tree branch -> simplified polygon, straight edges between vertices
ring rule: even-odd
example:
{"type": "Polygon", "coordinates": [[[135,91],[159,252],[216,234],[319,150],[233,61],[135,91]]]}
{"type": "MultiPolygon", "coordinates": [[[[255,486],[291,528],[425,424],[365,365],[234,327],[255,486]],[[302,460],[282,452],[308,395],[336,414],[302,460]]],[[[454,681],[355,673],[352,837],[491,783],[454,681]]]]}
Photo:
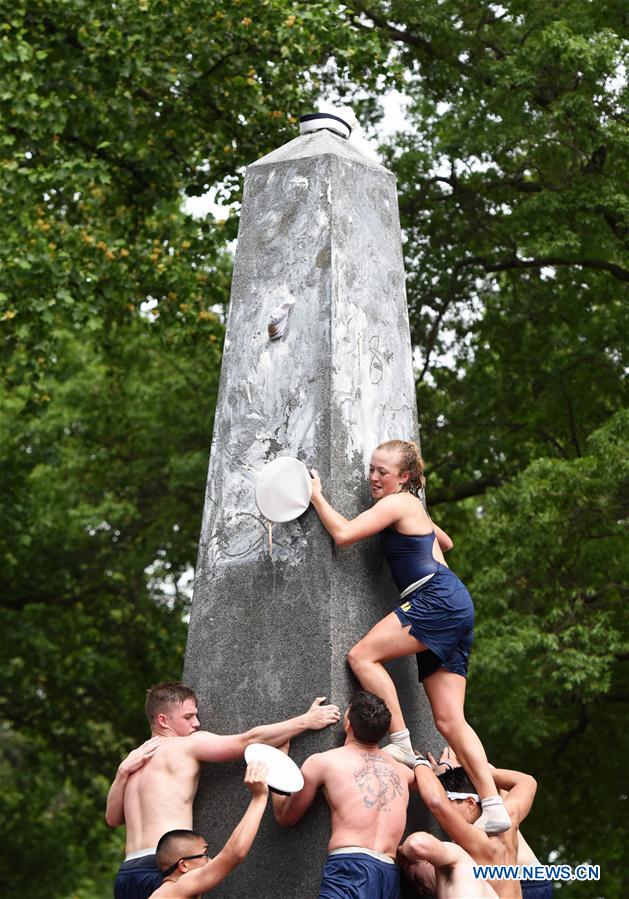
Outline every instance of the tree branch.
{"type": "Polygon", "coordinates": [[[524,259],[516,258],[506,261],[493,263],[485,257],[476,257],[467,258],[461,262],[460,268],[475,265],[482,267],[486,272],[492,272],[541,268],[547,266],[575,266],[607,271],[619,280],[624,281],[629,281],[629,271],[616,264],[606,260],[589,258],[573,259],[552,256],[533,259],[524,259]]]}
{"type": "Polygon", "coordinates": [[[601,205],[596,205],[594,208],[596,212],[600,213],[608,226],[612,232],[619,240],[624,241],[627,235],[627,225],[621,216],[601,205]]]}
{"type": "Polygon", "coordinates": [[[392,25],[381,15],[359,0],[355,0],[351,6],[365,15],[378,29],[384,33],[394,41],[403,43],[420,49],[433,58],[437,58],[437,54],[432,44],[424,38],[409,31],[405,30],[401,30],[392,25]]]}
{"type": "Polygon", "coordinates": [[[434,349],[441,325],[444,317],[450,305],[450,298],[446,298],[438,310],[437,316],[432,325],[429,334],[422,347],[425,353],[425,361],[422,370],[417,379],[419,383],[423,381],[430,366],[431,356],[434,349]]]}
{"type": "Polygon", "coordinates": [[[578,437],[576,424],[572,402],[564,383],[563,378],[559,377],[559,385],[567,405],[568,417],[570,432],[574,448],[578,457],[582,456],[581,448],[578,437]]]}
{"type": "Polygon", "coordinates": [[[504,480],[496,475],[491,475],[477,480],[464,482],[452,488],[442,487],[432,491],[427,491],[430,501],[429,505],[432,507],[448,502],[454,502],[476,496],[483,495],[488,489],[500,486],[504,480]]]}
{"type": "Polygon", "coordinates": [[[582,707],[580,713],[580,718],[578,723],[569,731],[561,737],[552,756],[552,761],[556,762],[565,751],[574,738],[581,735],[587,727],[590,721],[586,709],[582,707]]]}
{"type": "Polygon", "coordinates": [[[532,194],[543,192],[544,190],[557,191],[558,188],[543,184],[538,181],[529,180],[522,176],[515,175],[499,179],[489,180],[484,180],[474,187],[468,187],[466,183],[455,176],[434,176],[430,178],[418,179],[417,183],[420,189],[419,194],[411,195],[405,202],[404,197],[400,199],[400,211],[407,215],[412,215],[425,206],[424,195],[429,185],[445,183],[451,188],[451,192],[443,192],[438,196],[433,196],[432,201],[446,199],[454,195],[469,194],[475,194],[481,196],[484,191],[499,190],[503,188],[513,188],[520,192],[532,194]]]}

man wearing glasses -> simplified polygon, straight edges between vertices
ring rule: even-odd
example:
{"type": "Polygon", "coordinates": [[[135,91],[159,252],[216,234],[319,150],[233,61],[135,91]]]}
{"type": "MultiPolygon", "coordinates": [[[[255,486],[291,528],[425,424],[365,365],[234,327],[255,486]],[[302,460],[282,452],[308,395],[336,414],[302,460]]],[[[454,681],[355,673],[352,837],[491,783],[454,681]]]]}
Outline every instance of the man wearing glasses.
{"type": "Polygon", "coordinates": [[[210,859],[206,840],[191,830],[173,830],[163,835],[157,844],[156,855],[157,865],[164,879],[162,885],[152,893],[150,899],[194,899],[218,885],[247,855],[257,833],[267,803],[268,789],[265,778],[268,769],[261,763],[255,762],[248,765],[244,781],[253,796],[249,806],[240,822],[223,848],[214,858],[210,859]]]}
{"type": "Polygon", "coordinates": [[[114,899],[146,899],[162,884],[162,875],[158,870],[155,857],[157,842],[164,833],[174,830],[192,830],[192,808],[202,762],[224,762],[242,758],[247,745],[256,741],[278,746],[308,729],[317,730],[338,721],[340,714],[336,705],[322,705],[324,697],[317,698],[306,713],[286,721],[255,727],[242,734],[222,735],[200,730],[196,696],[191,689],[181,684],[161,683],[148,690],[145,709],[152,733],[151,739],[132,751],[119,767],[108,794],[106,820],[110,826],[126,825],[126,857],[117,875],[114,888],[114,899]]]}

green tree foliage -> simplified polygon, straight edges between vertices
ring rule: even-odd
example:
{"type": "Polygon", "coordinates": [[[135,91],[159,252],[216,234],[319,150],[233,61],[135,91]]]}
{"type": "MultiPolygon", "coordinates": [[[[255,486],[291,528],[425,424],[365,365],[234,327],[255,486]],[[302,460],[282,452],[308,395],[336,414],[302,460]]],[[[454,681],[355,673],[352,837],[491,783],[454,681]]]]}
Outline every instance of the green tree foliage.
{"type": "Polygon", "coordinates": [[[336,5],[313,3],[293,12],[293,5],[272,0],[223,3],[194,0],[125,0],[121,3],[37,0],[4,3],[0,43],[2,86],[0,93],[0,180],[5,233],[0,252],[4,274],[0,304],[4,356],[14,376],[21,379],[25,368],[38,377],[54,350],[56,326],[68,323],[97,331],[136,315],[140,304],[151,297],[164,328],[226,299],[221,250],[235,229],[209,220],[201,226],[181,213],[181,197],[204,194],[210,186],[219,186],[224,195],[238,194],[241,167],[294,135],[295,116],[308,108],[321,83],[304,73],[327,60],[333,43],[338,57],[352,53],[350,30],[335,26],[336,5]]]}
{"type": "MultiPolygon", "coordinates": [[[[2,856],[0,890],[5,896],[109,896],[123,836],[107,831],[102,818],[108,784],[122,755],[145,735],[141,698],[149,683],[181,676],[187,597],[178,590],[179,578],[195,564],[223,331],[220,310],[227,302],[236,219],[195,221],[182,202],[215,187],[220,198],[238,201],[242,166],[295,136],[296,116],[311,109],[333,46],[339,63],[329,70],[336,77],[358,42],[333,3],[289,4],[272,0],[224,3],[189,0],[124,0],[120,3],[36,0],[3,2],[0,29],[0,210],[4,227],[0,251],[1,561],[4,581],[0,642],[5,688],[0,707],[2,856]]],[[[360,40],[360,52],[368,59],[371,40],[360,40]]]]}
{"type": "MultiPolygon", "coordinates": [[[[539,794],[524,832],[536,835],[537,851],[559,852],[558,861],[572,863],[586,860],[603,864],[604,896],[622,896],[627,875],[621,863],[627,808],[619,788],[629,744],[626,734],[619,729],[617,715],[627,701],[627,668],[629,660],[629,621],[624,611],[629,585],[629,560],[626,549],[629,502],[629,414],[623,410],[590,436],[579,459],[538,459],[506,486],[486,494],[480,519],[461,542],[458,563],[475,596],[478,620],[476,638],[479,649],[473,656],[469,704],[496,759],[508,756],[511,765],[533,772],[540,782],[539,794]]],[[[571,896],[594,896],[592,883],[571,887],[571,896]]]]}
{"type": "Polygon", "coordinates": [[[140,320],[122,331],[116,354],[74,334],[55,334],[60,355],[54,371],[40,379],[44,408],[28,406],[29,389],[2,391],[2,517],[3,605],[0,611],[0,651],[4,666],[0,755],[8,788],[0,797],[3,837],[2,893],[6,895],[50,896],[53,880],[60,897],[87,879],[87,895],[109,895],[115,859],[121,849],[120,836],[111,838],[103,821],[103,804],[109,781],[122,755],[143,737],[142,696],[149,683],[180,676],[186,629],[182,619],[187,599],[177,587],[181,576],[192,562],[200,521],[211,419],[216,396],[221,325],[216,316],[213,331],[208,334],[208,322],[177,356],[166,353],[155,323],[140,320]],[[46,878],[39,883],[32,879],[46,857],[46,878]]]}
{"type": "Polygon", "coordinates": [[[410,312],[414,338],[423,358],[418,382],[421,424],[431,463],[433,501],[466,497],[507,479],[538,454],[568,457],[579,455],[585,436],[616,408],[626,353],[621,303],[629,276],[627,245],[629,213],[626,190],[629,173],[626,120],[627,86],[622,74],[626,20],[621,4],[568,2],[463,3],[459,0],[373,3],[359,1],[352,5],[388,45],[401,72],[400,87],[409,98],[410,132],[393,139],[386,154],[399,180],[402,222],[405,231],[410,312]]]}
{"type": "Polygon", "coordinates": [[[390,141],[385,153],[399,180],[413,337],[421,355],[418,396],[422,440],[429,468],[428,500],[455,540],[454,566],[467,580],[477,601],[478,625],[469,694],[470,711],[495,760],[533,771],[539,782],[539,798],[525,831],[542,858],[555,851],[563,862],[590,860],[603,865],[603,884],[563,885],[562,895],[620,897],[626,895],[626,875],[618,864],[626,838],[626,810],[619,761],[629,750],[619,722],[627,703],[626,544],[620,541],[627,515],[626,416],[613,414],[626,405],[628,252],[627,151],[626,11],[618,3],[545,2],[463,3],[458,0],[356,2],[356,27],[378,32],[409,105],[410,129],[390,141]]]}

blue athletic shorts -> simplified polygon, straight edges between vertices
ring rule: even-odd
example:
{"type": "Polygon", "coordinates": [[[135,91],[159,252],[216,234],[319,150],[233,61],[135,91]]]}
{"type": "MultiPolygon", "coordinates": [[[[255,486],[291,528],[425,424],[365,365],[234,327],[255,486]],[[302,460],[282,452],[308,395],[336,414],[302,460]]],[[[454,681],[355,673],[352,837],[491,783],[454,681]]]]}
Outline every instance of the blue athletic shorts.
{"type": "Polygon", "coordinates": [[[155,853],[123,862],[117,875],[114,886],[114,899],[147,899],[157,889],[162,885],[163,879],[161,872],[157,869],[155,853]]]}
{"type": "Polygon", "coordinates": [[[438,569],[431,579],[408,595],[394,611],[403,626],[410,626],[410,634],[425,645],[428,651],[417,654],[419,680],[423,680],[440,667],[466,677],[470,650],[473,640],[474,606],[467,588],[452,571],[440,564],[438,569]]]}
{"type": "Polygon", "coordinates": [[[553,886],[551,881],[547,880],[520,880],[523,899],[553,899],[553,886]]]}
{"type": "Polygon", "coordinates": [[[384,862],[365,854],[352,852],[328,856],[324,867],[319,899],[400,899],[400,877],[397,865],[384,862]]]}

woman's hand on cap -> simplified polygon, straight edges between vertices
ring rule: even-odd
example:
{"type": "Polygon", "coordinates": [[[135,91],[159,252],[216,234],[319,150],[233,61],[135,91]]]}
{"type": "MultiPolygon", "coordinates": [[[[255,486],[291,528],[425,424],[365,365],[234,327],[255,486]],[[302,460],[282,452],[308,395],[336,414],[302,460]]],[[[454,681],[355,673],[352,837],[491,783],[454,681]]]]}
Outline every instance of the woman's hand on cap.
{"type": "Polygon", "coordinates": [[[311,501],[320,498],[322,494],[322,488],[321,481],[317,472],[315,469],[311,469],[310,474],[312,481],[312,494],[311,501]]]}

